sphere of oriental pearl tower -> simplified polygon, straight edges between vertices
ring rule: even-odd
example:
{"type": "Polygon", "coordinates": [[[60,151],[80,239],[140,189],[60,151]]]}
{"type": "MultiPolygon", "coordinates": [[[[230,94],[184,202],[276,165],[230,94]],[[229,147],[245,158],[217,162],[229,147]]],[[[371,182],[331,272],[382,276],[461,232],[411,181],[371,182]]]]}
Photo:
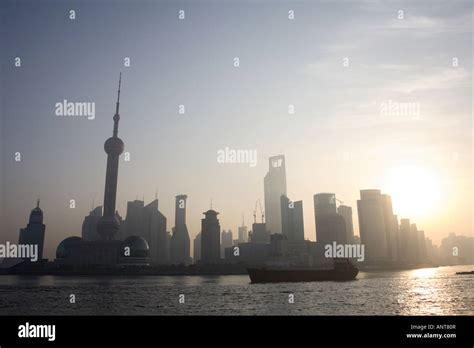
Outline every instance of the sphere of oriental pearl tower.
{"type": "Polygon", "coordinates": [[[97,224],[97,231],[103,240],[112,240],[119,230],[120,224],[115,213],[117,184],[119,157],[124,150],[124,143],[118,136],[118,126],[120,118],[119,113],[120,88],[121,84],[121,75],[120,73],[118,93],[115,116],[113,118],[114,123],[113,136],[106,140],[104,144],[104,149],[107,154],[107,162],[106,177],[104,199],[104,210],[103,215],[99,220],[97,224]]]}
{"type": "Polygon", "coordinates": [[[120,138],[116,137],[109,137],[104,144],[104,149],[107,154],[113,156],[118,156],[123,153],[124,149],[124,144],[122,140],[120,138]]]}

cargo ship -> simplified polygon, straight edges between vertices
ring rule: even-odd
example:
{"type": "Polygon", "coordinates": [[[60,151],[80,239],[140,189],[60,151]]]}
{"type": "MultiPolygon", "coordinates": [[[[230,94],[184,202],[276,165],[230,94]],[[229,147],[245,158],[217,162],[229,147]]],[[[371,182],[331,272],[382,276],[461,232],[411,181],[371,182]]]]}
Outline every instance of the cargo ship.
{"type": "Polygon", "coordinates": [[[252,283],[268,283],[291,282],[302,282],[325,281],[346,281],[355,279],[359,271],[348,259],[334,259],[334,268],[330,269],[301,268],[289,267],[281,268],[277,267],[247,268],[250,279],[252,283]]]}

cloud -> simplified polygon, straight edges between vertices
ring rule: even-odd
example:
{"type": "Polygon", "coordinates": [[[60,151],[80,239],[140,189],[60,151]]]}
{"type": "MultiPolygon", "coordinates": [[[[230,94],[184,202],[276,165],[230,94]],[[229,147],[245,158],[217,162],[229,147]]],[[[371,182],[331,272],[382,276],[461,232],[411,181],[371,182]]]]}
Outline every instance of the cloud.
{"type": "Polygon", "coordinates": [[[419,73],[415,72],[411,73],[412,77],[394,84],[391,88],[393,91],[405,93],[411,93],[417,91],[437,90],[444,89],[449,89],[460,86],[463,82],[469,82],[471,75],[466,69],[459,67],[457,68],[433,68],[429,71],[419,73]]]}
{"type": "Polygon", "coordinates": [[[444,33],[472,33],[472,23],[473,15],[471,11],[466,12],[455,16],[447,17],[431,16],[411,15],[405,11],[403,20],[395,17],[386,22],[373,28],[382,31],[395,31],[399,30],[403,35],[405,30],[411,30],[417,36],[425,36],[438,35],[444,33]]]}

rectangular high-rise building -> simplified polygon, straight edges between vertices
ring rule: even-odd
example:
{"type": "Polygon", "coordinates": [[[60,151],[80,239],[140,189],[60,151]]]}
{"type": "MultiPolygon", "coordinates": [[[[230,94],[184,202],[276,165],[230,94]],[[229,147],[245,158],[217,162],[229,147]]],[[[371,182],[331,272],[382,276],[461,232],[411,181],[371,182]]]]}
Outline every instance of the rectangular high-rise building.
{"type": "Polygon", "coordinates": [[[158,210],[158,199],[156,199],[143,208],[143,232],[140,236],[144,237],[149,244],[150,250],[150,257],[153,264],[165,264],[169,263],[169,246],[166,229],[167,221],[166,217],[158,210]]]}
{"type": "Polygon", "coordinates": [[[404,264],[408,263],[413,262],[412,257],[410,250],[411,249],[410,242],[411,224],[410,219],[401,219],[399,229],[399,261],[404,264]]]}
{"type": "Polygon", "coordinates": [[[201,258],[201,233],[198,233],[194,239],[193,242],[193,249],[194,263],[198,263],[201,258]]]}
{"type": "Polygon", "coordinates": [[[252,230],[250,236],[250,242],[255,243],[269,243],[270,241],[270,235],[269,231],[267,231],[266,227],[266,223],[253,223],[252,226],[252,230]]]}
{"type": "Polygon", "coordinates": [[[316,236],[317,242],[323,245],[330,244],[334,242],[341,244],[347,243],[346,234],[346,225],[343,216],[337,213],[336,198],[334,193],[319,193],[314,195],[314,208],[315,216],[316,236]]]}
{"type": "Polygon", "coordinates": [[[385,229],[387,248],[387,255],[388,259],[393,261],[397,260],[396,246],[397,242],[396,238],[397,230],[395,230],[395,225],[393,221],[394,217],[391,197],[386,194],[382,194],[383,205],[384,215],[385,229]]]}
{"type": "Polygon", "coordinates": [[[215,263],[219,262],[221,253],[220,242],[220,225],[217,216],[219,213],[211,209],[204,213],[206,217],[200,221],[202,221],[201,236],[201,262],[206,263],[215,263]]]}
{"type": "Polygon", "coordinates": [[[304,228],[303,209],[303,205],[302,201],[293,202],[289,200],[289,198],[284,195],[280,196],[281,206],[281,215],[282,233],[287,237],[287,241],[290,242],[304,241],[304,228]]]}
{"type": "Polygon", "coordinates": [[[135,236],[142,236],[148,241],[150,240],[150,236],[144,233],[144,218],[143,214],[144,210],[144,201],[137,200],[127,202],[127,209],[125,225],[126,237],[135,236]]]}
{"type": "Polygon", "coordinates": [[[227,231],[223,230],[221,234],[221,258],[223,258],[225,257],[225,253],[224,252],[225,248],[232,247],[233,245],[233,234],[231,230],[227,231]]]}
{"type": "Polygon", "coordinates": [[[282,233],[280,199],[281,195],[287,195],[285,158],[284,155],[269,157],[269,170],[264,179],[264,195],[265,203],[264,201],[266,220],[266,229],[270,234],[277,233],[282,233]]]}
{"type": "Polygon", "coordinates": [[[423,263],[427,261],[427,251],[425,235],[423,230],[419,230],[418,233],[418,245],[419,253],[418,251],[419,257],[419,262],[421,262],[423,263]]]}
{"type": "Polygon", "coordinates": [[[176,195],[175,212],[175,226],[172,230],[172,234],[170,244],[170,256],[172,264],[183,264],[187,265],[191,263],[190,250],[190,240],[189,235],[186,223],[186,219],[187,195],[176,195]]]}
{"type": "Polygon", "coordinates": [[[410,252],[412,262],[417,263],[421,262],[420,261],[420,248],[419,235],[416,223],[411,223],[410,228],[409,243],[409,254],[410,252]]]}
{"type": "Polygon", "coordinates": [[[391,245],[392,249],[392,259],[395,261],[400,261],[400,233],[398,217],[397,215],[393,215],[392,218],[392,227],[391,231],[392,243],[391,245]]]}
{"type": "Polygon", "coordinates": [[[248,233],[247,226],[246,226],[243,225],[238,227],[238,243],[246,243],[248,240],[248,233]]]}
{"type": "Polygon", "coordinates": [[[20,229],[19,240],[18,245],[36,245],[38,249],[37,259],[36,261],[42,260],[43,256],[43,252],[45,232],[45,227],[46,227],[43,223],[43,213],[39,206],[39,198],[36,207],[30,212],[29,222],[26,228],[20,229]]]}
{"type": "Polygon", "coordinates": [[[90,211],[89,215],[85,217],[82,226],[81,234],[83,239],[86,241],[95,241],[101,239],[97,231],[97,224],[102,216],[102,206],[99,206],[90,211]]]}
{"type": "Polygon", "coordinates": [[[360,234],[361,242],[365,247],[365,260],[368,262],[387,261],[389,259],[389,250],[387,240],[386,223],[393,223],[389,221],[386,222],[385,218],[386,214],[386,201],[380,190],[369,189],[371,190],[361,190],[360,195],[361,199],[357,201],[360,234]]]}
{"type": "Polygon", "coordinates": [[[355,243],[354,236],[353,223],[352,210],[351,206],[341,205],[337,208],[338,213],[342,216],[345,222],[346,230],[346,242],[351,244],[355,243]]]}

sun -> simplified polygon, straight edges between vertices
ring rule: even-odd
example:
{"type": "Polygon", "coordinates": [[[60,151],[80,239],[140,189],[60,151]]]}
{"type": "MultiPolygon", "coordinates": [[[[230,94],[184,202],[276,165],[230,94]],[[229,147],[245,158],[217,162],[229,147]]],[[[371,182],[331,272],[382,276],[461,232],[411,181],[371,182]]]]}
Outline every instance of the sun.
{"type": "Polygon", "coordinates": [[[422,167],[409,166],[397,167],[390,170],[387,179],[387,192],[392,198],[394,213],[403,218],[411,218],[424,217],[435,212],[439,204],[441,193],[440,183],[435,172],[422,167]]]}

